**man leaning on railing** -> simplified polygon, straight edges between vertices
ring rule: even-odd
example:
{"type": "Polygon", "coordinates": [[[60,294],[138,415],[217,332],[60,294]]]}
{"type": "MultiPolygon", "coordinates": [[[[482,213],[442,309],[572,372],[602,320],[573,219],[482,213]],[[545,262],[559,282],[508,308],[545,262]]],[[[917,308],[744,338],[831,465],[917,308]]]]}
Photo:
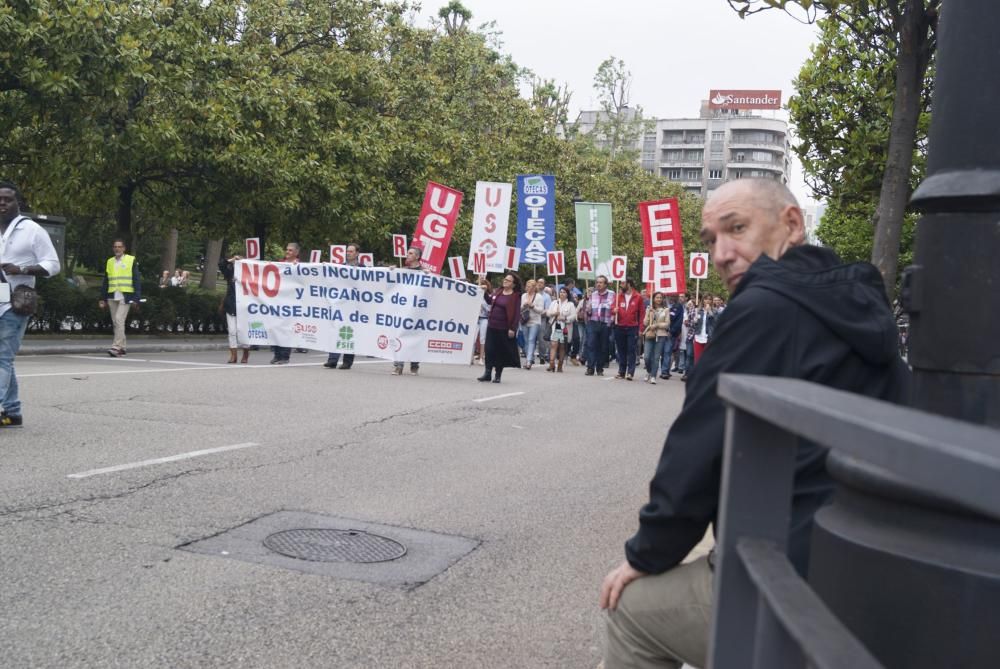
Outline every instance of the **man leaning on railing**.
{"type": "MultiPolygon", "coordinates": [[[[600,591],[600,606],[608,610],[605,668],[704,666],[712,611],[713,580],[711,555],[680,564],[715,522],[719,503],[725,408],[715,392],[718,378],[723,372],[799,378],[884,400],[903,401],[910,373],[898,355],[896,327],[878,271],[870,263],[843,264],[831,250],[805,245],[804,217],[794,197],[785,186],[771,179],[742,179],[721,185],[703,208],[701,236],[733,298],[717,321],[712,341],[689,377],[683,409],[669,430],[650,488],[650,501],[639,512],[639,529],[625,544],[625,561],[606,576],[600,591]]],[[[825,469],[825,450],[803,442],[797,453],[788,553],[797,570],[804,575],[808,560],[808,543],[814,512],[829,499],[833,485],[825,469]]]]}

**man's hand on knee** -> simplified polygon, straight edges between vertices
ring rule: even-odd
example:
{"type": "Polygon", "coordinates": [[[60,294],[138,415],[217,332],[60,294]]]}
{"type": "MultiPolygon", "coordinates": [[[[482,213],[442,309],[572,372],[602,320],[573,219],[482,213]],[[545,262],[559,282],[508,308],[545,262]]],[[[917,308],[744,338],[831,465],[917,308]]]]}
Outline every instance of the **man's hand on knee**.
{"type": "Polygon", "coordinates": [[[648,574],[637,570],[625,561],[606,576],[602,584],[600,595],[599,604],[602,609],[615,610],[623,590],[631,582],[648,574]]]}

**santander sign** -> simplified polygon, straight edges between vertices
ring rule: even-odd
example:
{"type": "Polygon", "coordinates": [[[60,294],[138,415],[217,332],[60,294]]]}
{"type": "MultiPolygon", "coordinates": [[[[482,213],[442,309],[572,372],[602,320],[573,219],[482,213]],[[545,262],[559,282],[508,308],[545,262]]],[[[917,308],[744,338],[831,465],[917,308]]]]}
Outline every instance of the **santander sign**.
{"type": "Polygon", "coordinates": [[[781,109],[781,90],[741,90],[711,89],[709,96],[709,108],[714,109],[781,109]]]}

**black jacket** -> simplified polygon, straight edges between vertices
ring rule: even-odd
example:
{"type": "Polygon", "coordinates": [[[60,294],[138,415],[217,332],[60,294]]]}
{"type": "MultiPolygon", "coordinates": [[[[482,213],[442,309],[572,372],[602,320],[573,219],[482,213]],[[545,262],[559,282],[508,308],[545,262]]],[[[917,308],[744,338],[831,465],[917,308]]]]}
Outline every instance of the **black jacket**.
{"type": "MultiPolygon", "coordinates": [[[[726,309],[719,317],[710,343],[690,375],[683,409],[669,430],[650,489],[650,500],[639,512],[639,531],[625,543],[627,561],[638,570],[657,574],[676,566],[701,539],[710,523],[715,523],[719,503],[725,409],[715,390],[720,373],[736,373],[798,378],[888,401],[903,402],[908,391],[909,371],[898,355],[896,328],[878,271],[868,263],[843,265],[831,250],[803,245],[790,250],[777,261],[762,255],[745,274],[726,309]]],[[[790,558],[800,572],[805,573],[813,513],[829,499],[833,485],[825,469],[826,450],[802,439],[798,449],[789,541],[790,558]]]]}

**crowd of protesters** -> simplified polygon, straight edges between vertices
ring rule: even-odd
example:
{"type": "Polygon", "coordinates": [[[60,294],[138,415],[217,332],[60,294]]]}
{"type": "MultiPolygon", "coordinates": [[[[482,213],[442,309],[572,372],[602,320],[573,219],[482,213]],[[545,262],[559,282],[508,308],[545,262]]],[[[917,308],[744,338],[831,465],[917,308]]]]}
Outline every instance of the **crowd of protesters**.
{"type": "Polygon", "coordinates": [[[501,288],[495,288],[485,277],[478,282],[485,295],[479,317],[479,333],[474,361],[486,365],[486,373],[478,380],[500,382],[503,368],[516,366],[528,371],[536,364],[544,364],[548,372],[562,373],[566,359],[573,365],[586,367],[585,376],[600,376],[615,363],[617,370],[615,379],[632,381],[640,368],[646,383],[655,384],[657,379],[668,380],[677,372],[683,382],[712,337],[716,320],[725,308],[725,301],[718,295],[699,295],[699,305],[685,294],[669,295],[659,292],[639,291],[633,282],[627,278],[615,292],[604,275],[597,277],[594,287],[581,291],[572,279],[555,286],[546,286],[544,279],[530,279],[523,284],[516,274],[506,274],[501,288]]]}

